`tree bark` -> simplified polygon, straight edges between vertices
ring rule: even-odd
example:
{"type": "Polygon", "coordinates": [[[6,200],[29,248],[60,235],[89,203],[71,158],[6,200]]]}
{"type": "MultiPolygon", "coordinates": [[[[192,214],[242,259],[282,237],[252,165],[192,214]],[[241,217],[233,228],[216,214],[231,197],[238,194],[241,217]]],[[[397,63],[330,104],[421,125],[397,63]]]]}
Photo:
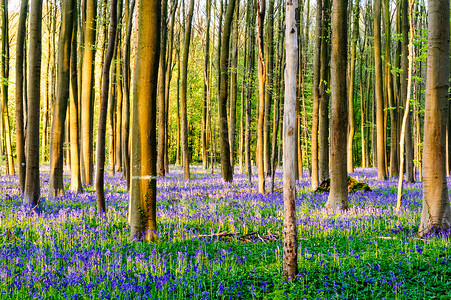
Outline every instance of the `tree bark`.
{"type": "Polygon", "coordinates": [[[283,156],[283,188],[284,208],[283,231],[283,276],[290,281],[294,281],[298,273],[297,254],[298,243],[297,236],[296,213],[295,167],[296,147],[296,137],[295,133],[296,129],[296,79],[298,64],[298,56],[297,35],[296,12],[298,4],[297,0],[287,1],[286,8],[286,60],[287,62],[285,70],[285,93],[283,135],[283,143],[284,147],[283,156]]]}
{"type": "Polygon", "coordinates": [[[208,151],[207,146],[208,142],[207,135],[208,128],[207,126],[208,104],[210,89],[210,34],[211,12],[211,0],[207,0],[206,5],[207,20],[206,21],[205,51],[204,72],[203,100],[202,123],[202,158],[203,166],[205,170],[208,168],[208,151]]]}
{"type": "Polygon", "coordinates": [[[53,111],[52,124],[50,142],[50,170],[49,193],[49,198],[60,196],[64,195],[63,170],[64,131],[66,119],[67,105],[69,97],[70,81],[70,64],[73,26],[73,19],[74,1],[70,0],[65,0],[61,2],[61,14],[62,18],[61,23],[58,48],[57,81],[57,91],[56,100],[54,104],[53,111]]]}
{"type": "Polygon", "coordinates": [[[230,148],[228,132],[227,115],[227,105],[228,83],[228,66],[229,48],[231,27],[235,6],[235,0],[229,0],[227,7],[227,11],[224,20],[224,24],[222,32],[221,52],[219,66],[219,88],[218,107],[219,117],[220,137],[221,165],[222,177],[225,182],[233,182],[233,173],[230,158],[230,148]]]}
{"type": "Polygon", "coordinates": [[[40,96],[41,63],[42,37],[42,0],[32,0],[30,7],[29,29],[30,35],[29,46],[28,93],[27,133],[26,161],[26,171],[24,201],[25,205],[37,206],[39,202],[40,192],[39,167],[39,128],[40,96]]]}
{"type": "Polygon", "coordinates": [[[319,92],[320,78],[320,57],[322,26],[322,1],[320,0],[317,3],[316,30],[315,33],[316,37],[315,44],[315,53],[313,83],[313,97],[312,120],[311,152],[311,185],[312,189],[316,189],[319,185],[318,178],[319,180],[318,167],[318,134],[319,120],[318,116],[319,112],[319,106],[320,96],[319,92]]]}
{"type": "Polygon", "coordinates": [[[423,236],[432,231],[448,230],[451,225],[451,210],[448,193],[445,169],[445,137],[448,106],[449,68],[449,52],[450,18],[449,14],[450,8],[449,0],[428,0],[428,49],[426,90],[424,136],[423,159],[423,205],[421,221],[419,228],[419,235],[423,236]]]}
{"type": "Polygon", "coordinates": [[[184,174],[184,180],[190,180],[189,159],[188,136],[187,95],[187,76],[188,62],[189,50],[191,38],[191,31],[193,14],[194,6],[194,0],[190,0],[189,5],[188,14],[186,18],[186,27],[184,43],[183,52],[182,64],[181,85],[181,133],[182,155],[184,174]]]}
{"type": "Polygon", "coordinates": [[[168,0],[162,0],[161,3],[162,7],[161,22],[161,34],[159,71],[158,88],[158,125],[158,138],[157,161],[157,176],[161,177],[165,177],[165,160],[164,162],[165,154],[165,130],[167,121],[165,117],[166,106],[165,108],[166,100],[165,96],[166,88],[165,86],[166,82],[166,55],[167,33],[168,33],[167,24],[168,0]]]}
{"type": "Polygon", "coordinates": [[[85,30],[83,34],[84,36],[84,44],[82,68],[81,99],[81,161],[82,181],[84,185],[91,185],[93,181],[93,121],[94,99],[94,92],[93,88],[94,84],[94,68],[96,36],[96,23],[95,19],[97,14],[97,0],[86,0],[85,24],[83,24],[85,30]]]}
{"type": "Polygon", "coordinates": [[[102,71],[102,81],[101,90],[100,109],[97,134],[96,163],[96,177],[95,182],[97,201],[97,212],[103,215],[106,211],[105,201],[104,180],[105,156],[105,141],[109,94],[110,70],[111,65],[114,54],[115,48],[117,25],[117,12],[118,0],[111,0],[111,11],[108,38],[108,46],[102,71]]]}
{"type": "Polygon", "coordinates": [[[24,192],[25,186],[26,158],[25,157],[25,126],[24,101],[28,100],[24,96],[24,82],[25,78],[24,73],[24,55],[25,49],[26,27],[26,23],[28,8],[28,0],[22,0],[19,15],[19,22],[17,32],[16,55],[16,86],[15,97],[16,109],[15,113],[16,125],[16,150],[18,165],[19,186],[22,193],[24,192]]]}
{"type": "Polygon", "coordinates": [[[374,0],[374,45],[375,67],[375,87],[376,109],[377,144],[377,164],[378,180],[384,180],[388,178],[385,170],[385,153],[384,130],[384,101],[383,97],[382,74],[381,47],[381,36],[380,32],[381,28],[381,0],[374,0]]]}
{"type": "Polygon", "coordinates": [[[259,98],[257,133],[257,154],[256,161],[258,166],[259,188],[259,193],[265,195],[265,183],[264,160],[264,131],[265,109],[265,95],[266,73],[266,69],[264,57],[264,23],[266,7],[266,0],[257,0],[257,34],[258,56],[258,68],[259,98]]]}
{"type": "Polygon", "coordinates": [[[230,74],[231,72],[230,79],[230,110],[229,117],[230,115],[229,130],[230,159],[232,175],[234,171],[235,159],[235,149],[236,117],[236,111],[237,95],[238,91],[237,87],[238,61],[238,43],[239,41],[238,36],[239,8],[239,0],[234,0],[236,1],[234,15],[233,26],[232,47],[231,51],[230,74]]]}
{"type": "Polygon", "coordinates": [[[161,2],[156,0],[140,0],[138,11],[139,15],[138,24],[138,45],[137,49],[132,113],[131,154],[131,180],[130,203],[131,207],[130,216],[130,240],[143,239],[149,241],[157,239],[156,206],[156,195],[157,191],[156,182],[156,123],[157,89],[158,72],[160,41],[160,16],[161,2]]]}
{"type": "Polygon", "coordinates": [[[253,28],[254,26],[255,12],[254,1],[251,1],[247,8],[247,17],[246,26],[248,34],[247,59],[246,74],[247,72],[246,87],[246,120],[245,143],[245,159],[246,171],[250,187],[252,187],[252,170],[250,149],[251,139],[251,105],[252,83],[253,73],[255,61],[255,57],[253,49],[255,42],[255,36],[253,28]]]}
{"type": "Polygon", "coordinates": [[[346,80],[347,58],[347,0],[333,0],[332,25],[332,48],[331,71],[331,86],[332,90],[331,113],[331,169],[330,192],[326,206],[327,208],[344,210],[348,208],[347,169],[347,153],[346,144],[348,115],[347,108],[347,87],[346,80]]]}
{"type": "Polygon", "coordinates": [[[70,75],[70,95],[69,99],[70,123],[70,163],[71,179],[70,190],[73,192],[78,193],[82,191],[81,179],[80,164],[79,132],[80,129],[79,124],[79,113],[78,100],[79,102],[78,87],[77,62],[77,44],[78,22],[78,8],[76,2],[74,4],[72,37],[71,46],[70,75]]]}

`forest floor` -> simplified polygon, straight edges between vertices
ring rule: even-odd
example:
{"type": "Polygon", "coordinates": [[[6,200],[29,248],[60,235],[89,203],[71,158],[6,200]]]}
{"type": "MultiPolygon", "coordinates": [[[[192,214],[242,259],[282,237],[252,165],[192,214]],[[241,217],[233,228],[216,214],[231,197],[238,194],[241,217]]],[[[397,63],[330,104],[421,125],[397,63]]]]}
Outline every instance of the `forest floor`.
{"type": "MultiPolygon", "coordinates": [[[[95,193],[92,187],[81,194],[66,193],[64,197],[51,200],[43,198],[39,215],[30,216],[21,205],[17,176],[0,176],[0,299],[385,299],[451,299],[451,254],[449,234],[421,239],[417,237],[422,201],[421,183],[405,184],[404,206],[399,213],[395,213],[397,180],[376,181],[376,171],[372,169],[358,169],[351,175],[358,180],[369,184],[373,192],[349,194],[351,209],[343,213],[334,214],[322,208],[328,195],[311,193],[308,179],[299,180],[297,187],[297,216],[299,239],[298,265],[300,273],[295,283],[285,282],[281,276],[282,260],[282,220],[283,202],[281,191],[261,197],[256,191],[257,177],[253,177],[254,187],[250,187],[245,175],[236,174],[232,184],[223,184],[217,169],[215,175],[203,171],[200,166],[193,166],[192,181],[187,182],[182,179],[182,169],[173,167],[166,179],[158,179],[157,215],[159,240],[155,243],[129,243],[129,228],[127,224],[128,194],[120,173],[106,176],[107,217],[99,218],[96,213],[95,193]]],[[[43,168],[41,176],[42,195],[47,195],[48,183],[48,168],[43,168]]],[[[276,188],[282,187],[281,172],[276,172],[276,188]]],[[[69,174],[65,173],[65,184],[69,187],[69,174]]]]}

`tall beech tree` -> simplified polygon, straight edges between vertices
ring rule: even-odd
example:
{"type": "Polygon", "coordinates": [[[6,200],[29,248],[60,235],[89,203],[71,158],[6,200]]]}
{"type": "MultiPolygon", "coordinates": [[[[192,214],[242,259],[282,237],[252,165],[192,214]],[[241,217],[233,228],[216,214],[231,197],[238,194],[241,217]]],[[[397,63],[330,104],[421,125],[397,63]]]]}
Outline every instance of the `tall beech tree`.
{"type": "Polygon", "coordinates": [[[77,53],[78,55],[77,46],[78,20],[78,12],[77,3],[75,0],[73,14],[73,22],[71,46],[70,71],[70,84],[69,109],[70,115],[69,119],[70,125],[70,163],[71,179],[70,190],[77,193],[82,191],[80,164],[80,153],[79,134],[80,130],[79,115],[79,106],[78,83],[77,60],[77,53]]]}
{"type": "Polygon", "coordinates": [[[283,143],[284,147],[283,156],[283,189],[284,207],[283,230],[283,276],[290,280],[295,280],[298,273],[297,254],[298,243],[297,238],[296,211],[295,171],[296,143],[296,137],[295,133],[296,125],[296,79],[298,64],[298,57],[296,12],[298,4],[298,0],[291,0],[286,2],[286,27],[285,31],[286,39],[286,55],[285,82],[285,96],[283,126],[283,143]]]}
{"type": "Polygon", "coordinates": [[[322,1],[317,1],[317,9],[315,39],[315,54],[313,70],[314,73],[313,78],[313,95],[312,116],[311,157],[311,185],[312,189],[316,189],[319,185],[318,178],[319,180],[318,169],[318,131],[319,121],[318,117],[319,111],[319,102],[320,68],[321,43],[322,25],[322,1]]]}
{"type": "MultiPolygon", "coordinates": [[[[63,174],[63,156],[64,128],[66,119],[67,105],[69,97],[70,83],[70,72],[71,50],[73,27],[73,11],[75,7],[73,0],[63,0],[61,3],[61,23],[58,46],[57,82],[57,92],[53,110],[50,141],[50,168],[49,197],[54,197],[63,195],[64,191],[63,174]]],[[[78,118],[75,114],[74,118],[78,118]]]]}
{"type": "Polygon", "coordinates": [[[158,102],[158,111],[159,109],[158,118],[159,125],[158,136],[157,166],[157,176],[161,177],[165,177],[165,147],[166,141],[165,137],[166,121],[166,101],[165,97],[166,87],[165,88],[166,80],[166,57],[167,35],[168,31],[167,24],[168,0],[162,0],[161,23],[161,29],[160,56],[159,69],[158,102]]]}
{"type": "Polygon", "coordinates": [[[91,185],[93,181],[93,126],[94,104],[94,67],[96,43],[96,26],[97,4],[97,0],[86,0],[84,3],[83,46],[83,54],[81,74],[81,109],[81,160],[82,182],[86,185],[91,185]]]}
{"type": "Polygon", "coordinates": [[[423,206],[419,234],[423,236],[432,231],[448,230],[451,226],[451,208],[449,200],[445,169],[445,154],[446,128],[448,105],[449,71],[449,64],[450,8],[449,0],[428,0],[428,47],[426,93],[424,130],[423,165],[423,206]]]}
{"type": "Polygon", "coordinates": [[[158,71],[160,43],[160,29],[161,23],[160,18],[161,2],[156,0],[140,0],[138,8],[138,38],[133,93],[131,139],[131,180],[130,203],[130,240],[143,239],[147,241],[155,240],[157,236],[156,209],[156,157],[157,153],[156,144],[156,121],[158,71]]]}
{"type": "Polygon", "coordinates": [[[210,77],[210,34],[211,12],[212,0],[207,0],[206,5],[206,12],[207,16],[206,23],[205,49],[204,72],[203,99],[202,120],[202,131],[201,135],[202,143],[202,160],[204,169],[208,169],[208,152],[207,148],[208,140],[207,136],[208,126],[207,121],[210,96],[211,95],[210,84],[211,84],[210,77]]]}
{"type": "Polygon", "coordinates": [[[384,129],[384,106],[382,78],[382,70],[381,47],[381,0],[374,0],[374,46],[375,68],[375,91],[376,113],[377,141],[377,164],[378,180],[385,180],[387,177],[385,166],[385,145],[384,136],[385,138],[384,129]]]}
{"type": "Polygon", "coordinates": [[[230,148],[228,132],[227,112],[228,82],[228,64],[230,37],[235,6],[235,0],[229,0],[223,26],[221,48],[219,67],[219,91],[218,104],[219,120],[220,142],[220,146],[221,156],[220,154],[222,177],[225,182],[233,182],[233,173],[230,156],[230,148]]]}
{"type": "Polygon", "coordinates": [[[123,55],[123,81],[122,79],[123,87],[123,111],[124,121],[122,124],[123,127],[122,132],[122,151],[124,163],[124,171],[127,183],[128,190],[130,190],[130,155],[129,151],[130,131],[130,82],[131,78],[130,71],[130,65],[131,39],[133,24],[133,14],[135,6],[135,0],[132,0],[130,4],[129,14],[129,18],[127,24],[127,32],[125,40],[125,45],[123,55]]]}
{"type": "Polygon", "coordinates": [[[26,172],[24,198],[24,204],[28,205],[35,206],[39,203],[40,191],[39,166],[39,150],[40,98],[41,63],[42,41],[42,0],[31,0],[30,6],[29,31],[29,46],[28,89],[28,97],[27,102],[28,111],[27,115],[26,154],[26,172]]]}
{"type": "MultiPolygon", "coordinates": [[[[102,71],[103,75],[102,76],[99,120],[97,136],[96,161],[96,177],[95,182],[97,201],[97,210],[100,215],[106,212],[105,201],[104,182],[105,154],[105,139],[106,133],[107,111],[109,99],[110,73],[110,69],[115,49],[117,25],[117,0],[111,0],[110,19],[108,34],[108,46],[102,71]]],[[[111,140],[110,142],[110,147],[113,147],[111,140]]]]}
{"type": "Polygon", "coordinates": [[[188,127],[187,104],[187,83],[188,61],[189,51],[191,39],[192,23],[194,8],[194,0],[190,0],[189,5],[188,13],[186,18],[186,22],[185,35],[183,49],[183,54],[181,66],[181,106],[181,131],[182,157],[184,173],[184,179],[189,180],[190,178],[190,172],[189,165],[190,161],[189,157],[188,136],[188,127]]]}
{"type": "Polygon", "coordinates": [[[258,167],[258,173],[259,183],[258,185],[259,193],[265,194],[265,183],[264,160],[264,137],[265,101],[266,68],[264,54],[264,23],[266,7],[266,0],[257,0],[257,32],[258,60],[257,58],[258,84],[259,90],[258,95],[259,99],[257,129],[257,151],[256,160],[258,167]]]}
{"type": "Polygon", "coordinates": [[[235,141],[236,121],[236,110],[238,91],[237,83],[238,75],[238,52],[239,34],[238,30],[239,14],[239,0],[234,0],[236,1],[232,26],[233,33],[232,38],[232,44],[230,56],[230,92],[229,103],[230,101],[229,110],[229,131],[228,138],[229,136],[230,154],[230,160],[232,175],[234,171],[235,159],[235,141]]]}
{"type": "Polygon", "coordinates": [[[331,169],[330,192],[326,207],[334,209],[339,209],[343,210],[348,208],[347,169],[347,146],[346,144],[348,116],[347,109],[347,85],[346,81],[347,61],[347,12],[348,0],[333,0],[332,23],[332,48],[331,71],[331,87],[332,91],[331,104],[331,169]]]}
{"type": "Polygon", "coordinates": [[[16,109],[15,113],[16,127],[16,150],[18,167],[19,185],[21,191],[23,194],[25,187],[26,160],[25,155],[25,127],[24,100],[26,100],[24,89],[24,82],[26,78],[24,75],[24,60],[26,29],[26,24],[28,9],[28,0],[23,0],[21,3],[17,33],[16,52],[16,65],[15,69],[16,73],[16,82],[15,99],[16,109]]]}
{"type": "Polygon", "coordinates": [[[6,173],[9,175],[15,175],[14,161],[13,159],[12,144],[10,126],[9,116],[8,109],[8,102],[9,58],[9,27],[8,4],[8,0],[2,0],[1,25],[2,29],[1,48],[1,75],[3,79],[1,86],[1,90],[2,98],[1,103],[2,125],[2,134],[4,142],[6,159],[6,173]]]}

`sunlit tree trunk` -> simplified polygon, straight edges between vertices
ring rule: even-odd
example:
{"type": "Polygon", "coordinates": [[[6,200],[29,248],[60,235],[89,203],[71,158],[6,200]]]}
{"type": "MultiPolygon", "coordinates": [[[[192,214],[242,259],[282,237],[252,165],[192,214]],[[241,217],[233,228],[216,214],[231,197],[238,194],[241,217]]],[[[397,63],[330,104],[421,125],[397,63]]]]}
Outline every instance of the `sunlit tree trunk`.
{"type": "Polygon", "coordinates": [[[97,135],[96,162],[96,177],[95,182],[97,201],[97,211],[100,215],[106,212],[105,200],[104,181],[105,156],[106,152],[105,147],[106,123],[107,119],[107,111],[109,98],[110,69],[114,53],[116,40],[117,22],[117,0],[111,0],[111,11],[108,38],[108,46],[102,71],[102,78],[99,119],[97,135]]]}
{"type": "Polygon", "coordinates": [[[211,12],[211,0],[207,0],[206,5],[206,10],[207,16],[206,25],[205,48],[204,74],[203,99],[202,124],[202,158],[204,170],[208,168],[208,154],[207,143],[208,145],[207,133],[208,129],[207,124],[208,106],[210,82],[210,34],[211,12]]]}
{"type": "Polygon", "coordinates": [[[259,95],[257,134],[257,151],[256,160],[258,167],[259,189],[259,193],[265,194],[265,184],[264,161],[264,131],[265,109],[265,95],[266,73],[266,69],[264,57],[264,23],[266,7],[266,0],[257,0],[257,34],[258,56],[258,82],[259,90],[258,97],[259,95]]]}
{"type": "Polygon", "coordinates": [[[161,2],[154,0],[140,0],[138,8],[138,41],[133,93],[131,140],[131,163],[130,220],[130,240],[143,239],[147,241],[155,240],[157,236],[156,209],[156,158],[157,153],[156,144],[156,122],[157,88],[160,41],[160,16],[161,2]]]}
{"type": "Polygon", "coordinates": [[[318,116],[319,112],[319,106],[320,96],[319,92],[320,78],[320,58],[321,54],[320,49],[321,49],[322,19],[322,0],[317,1],[317,9],[315,39],[315,54],[313,76],[313,94],[312,117],[311,149],[311,185],[312,189],[316,189],[319,185],[318,178],[319,180],[318,159],[318,134],[319,120],[318,116]]]}
{"type": "Polygon", "coordinates": [[[359,25],[359,10],[360,5],[359,0],[356,0],[354,5],[355,9],[353,17],[353,24],[351,52],[349,74],[349,78],[348,103],[348,119],[349,125],[347,145],[347,172],[350,173],[354,172],[354,163],[353,146],[355,129],[354,114],[354,92],[355,72],[356,50],[356,46],[358,37],[359,25]]]}
{"type": "Polygon", "coordinates": [[[296,211],[295,169],[296,145],[296,137],[295,133],[296,129],[296,80],[298,64],[298,57],[296,11],[298,4],[298,0],[286,1],[286,57],[285,80],[285,94],[283,126],[283,143],[284,147],[283,156],[283,189],[284,207],[283,230],[283,276],[290,281],[294,281],[298,273],[297,254],[298,243],[297,238],[296,211]]]}
{"type": "Polygon", "coordinates": [[[22,0],[19,15],[19,22],[17,32],[16,55],[16,86],[15,97],[16,109],[15,113],[16,127],[16,151],[18,163],[19,186],[22,193],[24,192],[25,184],[26,161],[25,156],[25,126],[24,101],[28,100],[24,96],[24,82],[25,78],[24,73],[24,57],[25,49],[26,27],[26,23],[28,8],[28,0],[22,0]]]}
{"type": "Polygon", "coordinates": [[[56,100],[54,104],[53,111],[51,134],[50,139],[50,170],[49,193],[49,198],[64,195],[63,170],[63,156],[64,132],[69,95],[70,83],[70,64],[73,26],[73,19],[74,1],[70,0],[63,0],[61,4],[61,13],[62,17],[59,37],[58,48],[57,81],[57,91],[56,100]]]}
{"type": "Polygon", "coordinates": [[[166,82],[165,78],[166,72],[166,55],[167,33],[168,33],[167,24],[168,0],[162,0],[161,23],[161,34],[159,71],[158,88],[158,133],[157,166],[157,176],[161,177],[165,177],[165,164],[164,160],[165,156],[165,130],[167,121],[165,117],[166,116],[165,97],[166,88],[165,86],[166,82]]]}
{"type": "Polygon", "coordinates": [[[232,28],[233,32],[232,39],[231,55],[230,70],[230,95],[229,100],[230,104],[229,115],[230,122],[229,123],[229,134],[230,156],[230,160],[232,175],[234,171],[235,159],[235,151],[236,119],[236,107],[238,92],[237,86],[238,62],[238,48],[239,36],[238,32],[239,12],[239,0],[234,0],[238,3],[235,4],[234,18],[232,28]]]}
{"type": "Polygon", "coordinates": [[[40,191],[39,166],[39,132],[40,94],[41,65],[42,35],[42,0],[32,0],[30,6],[29,30],[30,34],[29,50],[28,87],[28,105],[27,122],[26,172],[24,198],[24,204],[28,205],[35,206],[39,203],[40,191]]]}
{"type": "Polygon", "coordinates": [[[189,160],[188,135],[188,127],[187,104],[187,78],[188,60],[190,43],[191,39],[191,34],[192,22],[194,7],[194,0],[190,0],[189,5],[188,14],[186,18],[186,28],[184,42],[182,63],[181,86],[181,141],[182,147],[181,147],[184,173],[184,177],[187,181],[190,179],[189,160]]]}
{"type": "Polygon", "coordinates": [[[82,182],[86,185],[91,185],[93,181],[93,122],[94,100],[94,69],[96,30],[96,20],[95,22],[97,7],[97,0],[86,0],[85,24],[83,24],[84,30],[84,43],[81,82],[81,132],[81,160],[82,182]]]}
{"type": "Polygon", "coordinates": [[[347,85],[346,80],[347,58],[347,10],[348,0],[333,0],[332,23],[332,48],[331,71],[331,147],[331,169],[330,192],[326,207],[331,208],[334,210],[339,209],[343,210],[348,208],[347,169],[347,153],[346,144],[348,116],[347,109],[347,85]]]}
{"type": "Polygon", "coordinates": [[[424,130],[423,165],[423,206],[419,233],[421,237],[432,231],[448,230],[451,225],[451,210],[448,193],[445,169],[445,137],[448,106],[449,68],[449,39],[450,31],[449,0],[428,0],[428,47],[425,116],[424,130]]]}
{"type": "Polygon", "coordinates": [[[385,180],[387,176],[385,169],[385,153],[384,130],[384,101],[383,97],[382,74],[381,45],[381,36],[380,32],[381,28],[381,0],[374,0],[374,46],[375,68],[375,90],[376,112],[377,141],[377,164],[378,180],[385,180]]]}
{"type": "Polygon", "coordinates": [[[253,88],[252,82],[255,59],[254,51],[252,51],[255,43],[254,24],[255,15],[256,9],[255,11],[254,1],[251,1],[247,8],[246,19],[246,29],[248,33],[247,59],[246,74],[247,72],[246,85],[246,115],[245,148],[245,159],[246,171],[251,188],[252,186],[252,182],[251,178],[252,172],[250,148],[251,140],[251,95],[253,88]]]}
{"type": "Polygon", "coordinates": [[[70,72],[70,91],[69,100],[70,122],[70,163],[71,179],[70,190],[77,193],[82,191],[81,179],[80,164],[79,132],[79,111],[78,102],[79,98],[78,91],[77,57],[77,44],[78,22],[78,12],[77,1],[74,2],[73,23],[71,49],[70,72]]]}
{"type": "Polygon", "coordinates": [[[124,70],[123,77],[123,113],[124,119],[122,133],[122,150],[125,169],[124,170],[125,175],[127,183],[128,190],[130,190],[130,155],[129,151],[130,131],[130,82],[131,78],[130,71],[130,50],[131,37],[133,26],[133,15],[135,4],[135,0],[130,3],[129,16],[127,27],[127,33],[125,41],[125,45],[123,55],[123,72],[124,70]]]}

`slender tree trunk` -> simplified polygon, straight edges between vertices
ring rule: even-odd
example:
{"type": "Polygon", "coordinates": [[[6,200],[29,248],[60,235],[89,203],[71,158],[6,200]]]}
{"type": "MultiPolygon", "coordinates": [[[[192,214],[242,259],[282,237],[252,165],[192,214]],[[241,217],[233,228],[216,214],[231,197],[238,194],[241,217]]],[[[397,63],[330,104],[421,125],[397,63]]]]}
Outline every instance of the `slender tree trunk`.
{"type": "Polygon", "coordinates": [[[318,168],[319,182],[321,182],[329,177],[329,100],[329,95],[327,91],[330,86],[329,80],[330,76],[329,66],[330,58],[330,22],[331,0],[323,0],[323,9],[321,41],[321,56],[320,71],[319,94],[319,102],[318,115],[319,119],[318,134],[318,168]]]}
{"type": "Polygon", "coordinates": [[[331,109],[331,169],[330,192],[326,207],[331,208],[334,210],[339,209],[344,210],[348,208],[347,171],[347,154],[346,143],[348,116],[346,99],[347,95],[346,73],[347,65],[347,0],[333,0],[332,25],[332,48],[331,71],[331,86],[332,90],[331,109]]]}
{"type": "Polygon", "coordinates": [[[318,132],[319,120],[318,116],[319,112],[319,106],[320,96],[319,92],[320,78],[320,57],[322,26],[322,1],[317,1],[317,6],[316,29],[315,52],[313,84],[313,97],[312,120],[312,125],[311,148],[311,167],[312,171],[311,178],[311,185],[312,189],[316,189],[319,185],[318,162],[318,132]]]}
{"type": "Polygon", "coordinates": [[[354,5],[355,9],[353,17],[353,26],[351,52],[349,75],[348,105],[348,118],[349,126],[347,145],[347,172],[350,173],[354,172],[354,163],[353,146],[355,129],[354,110],[354,100],[355,72],[356,50],[356,46],[358,37],[359,27],[359,11],[360,5],[359,0],[356,0],[354,5]]]}
{"type": "Polygon", "coordinates": [[[211,12],[211,0],[207,0],[206,5],[207,18],[206,23],[205,51],[204,72],[203,102],[202,123],[202,158],[204,170],[208,168],[207,132],[208,131],[207,126],[208,104],[209,89],[210,79],[210,43],[210,34],[211,12]]]}
{"type": "Polygon", "coordinates": [[[130,204],[131,202],[130,225],[130,236],[131,240],[143,238],[147,241],[155,240],[157,236],[156,209],[156,195],[157,191],[156,182],[156,123],[157,89],[159,54],[160,47],[151,47],[160,44],[160,16],[161,2],[153,0],[140,0],[139,6],[138,37],[138,48],[136,56],[136,62],[133,101],[131,144],[132,148],[130,204]]]}
{"type": "Polygon", "coordinates": [[[16,89],[15,96],[16,110],[15,114],[16,124],[16,151],[18,163],[19,186],[22,193],[24,192],[25,186],[26,159],[25,158],[25,125],[26,121],[24,117],[24,101],[28,101],[24,95],[24,83],[25,79],[24,72],[24,57],[25,49],[26,27],[26,23],[28,8],[28,0],[23,0],[21,3],[17,33],[16,54],[16,89]]]}
{"type": "Polygon", "coordinates": [[[117,0],[111,0],[111,9],[108,38],[108,46],[102,71],[102,81],[101,90],[100,109],[97,135],[96,172],[96,178],[95,182],[97,201],[97,210],[99,214],[104,214],[106,211],[105,201],[104,180],[105,156],[105,141],[106,129],[107,113],[109,98],[110,69],[115,49],[117,25],[117,0]]]}
{"type": "Polygon", "coordinates": [[[164,160],[165,156],[165,130],[167,121],[165,117],[166,116],[165,111],[166,111],[165,102],[165,95],[166,89],[165,85],[166,65],[166,55],[167,33],[168,32],[167,27],[168,0],[164,0],[160,2],[162,6],[161,23],[161,33],[160,54],[158,88],[158,123],[158,139],[157,162],[157,176],[161,177],[165,177],[165,164],[164,160]]]}
{"type": "Polygon", "coordinates": [[[251,155],[250,151],[251,137],[251,104],[252,82],[255,60],[253,48],[255,43],[255,37],[253,28],[254,28],[255,11],[254,0],[247,6],[247,20],[246,24],[248,35],[247,57],[248,55],[246,71],[247,75],[246,84],[246,121],[245,144],[245,152],[246,170],[250,187],[252,187],[252,180],[251,178],[252,174],[251,155]]]}
{"type": "Polygon", "coordinates": [[[374,45],[375,67],[375,87],[376,109],[377,144],[377,164],[378,180],[385,180],[387,176],[385,169],[385,154],[384,131],[384,101],[383,97],[382,74],[381,47],[381,36],[380,32],[381,26],[381,0],[374,0],[374,45]]]}
{"type": "Polygon", "coordinates": [[[64,195],[63,170],[63,157],[64,131],[66,119],[67,105],[69,97],[70,83],[70,64],[73,26],[73,20],[74,0],[63,0],[61,4],[62,14],[61,28],[59,37],[57,75],[57,93],[53,111],[50,146],[50,167],[49,198],[60,196],[64,195]]]}
{"type": "Polygon", "coordinates": [[[10,125],[8,109],[8,89],[9,69],[9,29],[8,4],[7,0],[2,0],[2,7],[3,7],[1,20],[2,22],[2,47],[1,68],[1,75],[3,79],[1,87],[2,100],[1,105],[2,116],[3,130],[3,136],[5,141],[6,151],[5,153],[6,157],[6,171],[7,175],[14,175],[15,173],[14,163],[12,150],[11,137],[10,125]]]}
{"type": "Polygon", "coordinates": [[[219,68],[219,90],[218,105],[219,117],[220,137],[221,165],[222,177],[225,182],[233,182],[233,173],[230,158],[230,147],[228,134],[227,113],[227,103],[228,81],[228,61],[229,51],[230,35],[235,7],[235,0],[229,0],[223,26],[222,34],[221,50],[219,68]]]}
{"type": "Polygon", "coordinates": [[[230,67],[231,71],[230,86],[230,110],[229,117],[230,115],[229,130],[230,159],[230,160],[232,175],[234,171],[235,159],[235,143],[236,121],[236,111],[237,95],[238,91],[237,86],[238,60],[238,43],[239,41],[238,36],[239,8],[239,0],[236,0],[234,15],[233,26],[232,30],[233,30],[232,42],[231,57],[230,67]]]}
{"type": "Polygon", "coordinates": [[[25,205],[37,206],[39,202],[40,192],[39,167],[39,134],[40,90],[41,68],[41,52],[42,46],[41,42],[42,36],[42,0],[32,0],[30,7],[29,31],[30,35],[29,53],[28,86],[28,104],[27,123],[26,170],[24,201],[25,205]]]}
{"type": "Polygon", "coordinates": [[[271,110],[273,98],[274,90],[274,76],[273,72],[274,66],[274,0],[269,0],[268,5],[267,29],[266,34],[266,68],[265,73],[266,77],[265,82],[265,96],[264,129],[263,135],[264,141],[263,140],[264,148],[264,170],[265,174],[269,176],[272,172],[271,171],[271,166],[270,162],[271,154],[270,142],[271,140],[270,136],[271,128],[271,110]]]}
{"type": "Polygon", "coordinates": [[[448,230],[451,226],[451,211],[446,180],[445,167],[445,135],[448,104],[449,70],[449,45],[450,25],[449,18],[450,5],[448,0],[428,0],[428,47],[425,116],[423,159],[424,164],[423,187],[423,207],[421,221],[419,228],[419,235],[423,236],[432,231],[448,230]]]}
{"type": "Polygon", "coordinates": [[[257,0],[257,34],[258,56],[258,71],[259,93],[258,119],[257,130],[257,154],[256,161],[258,166],[259,188],[259,193],[265,194],[265,184],[264,161],[264,130],[265,108],[265,95],[266,73],[266,69],[264,57],[264,23],[266,7],[266,0],[257,0]]]}
{"type": "Polygon", "coordinates": [[[81,134],[82,180],[83,184],[87,185],[91,185],[93,181],[93,120],[94,92],[93,88],[94,84],[94,69],[96,30],[96,23],[95,19],[97,14],[96,12],[97,0],[86,0],[86,11],[85,15],[86,21],[83,25],[85,30],[84,35],[84,44],[82,70],[81,97],[81,134]]]}
{"type": "Polygon", "coordinates": [[[70,95],[69,99],[70,123],[70,159],[71,181],[70,190],[77,193],[82,191],[81,179],[80,164],[79,134],[79,113],[78,102],[79,98],[78,91],[77,58],[77,43],[78,21],[78,13],[77,2],[74,3],[73,22],[71,49],[70,72],[70,95]]]}
{"type": "Polygon", "coordinates": [[[133,13],[135,5],[135,0],[132,0],[130,5],[127,32],[123,56],[123,61],[124,65],[123,68],[124,72],[123,77],[123,110],[123,114],[124,118],[122,134],[122,150],[125,169],[124,172],[126,175],[127,187],[130,191],[130,157],[129,150],[130,128],[130,82],[131,78],[130,71],[130,49],[131,37],[133,25],[133,13]]]}
{"type": "Polygon", "coordinates": [[[181,133],[182,155],[184,172],[184,176],[185,180],[190,180],[189,159],[188,136],[187,95],[187,75],[188,63],[189,49],[191,37],[191,31],[193,14],[194,6],[194,0],[190,0],[189,5],[188,14],[186,20],[186,27],[184,43],[183,52],[182,65],[181,88],[181,133]]]}
{"type": "Polygon", "coordinates": [[[296,137],[295,133],[296,129],[296,80],[298,61],[296,11],[298,4],[296,0],[286,2],[286,58],[287,62],[285,72],[285,97],[284,110],[283,143],[284,147],[283,156],[283,188],[284,208],[283,231],[283,276],[290,281],[295,280],[298,273],[297,254],[298,243],[297,238],[296,211],[295,168],[296,146],[296,137]]]}

